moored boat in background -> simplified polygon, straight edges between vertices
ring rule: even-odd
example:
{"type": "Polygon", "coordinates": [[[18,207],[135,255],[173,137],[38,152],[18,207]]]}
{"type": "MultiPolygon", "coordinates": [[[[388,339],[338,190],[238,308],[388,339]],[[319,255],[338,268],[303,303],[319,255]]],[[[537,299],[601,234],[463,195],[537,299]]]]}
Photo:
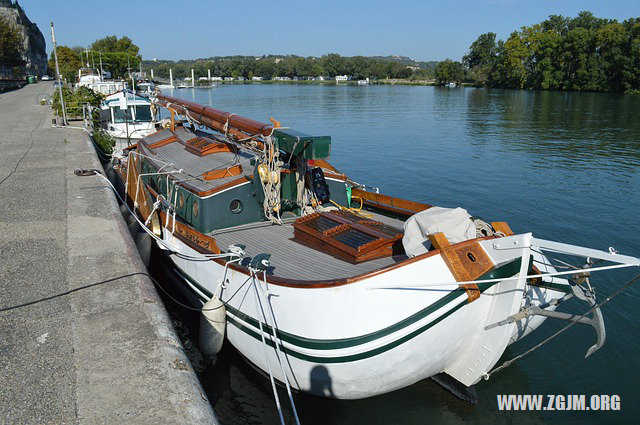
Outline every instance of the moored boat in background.
{"type": "Polygon", "coordinates": [[[115,149],[121,149],[142,138],[156,131],[157,120],[155,111],[149,98],[141,96],[127,90],[122,90],[106,96],[100,107],[100,126],[104,131],[115,139],[116,142],[115,149]]]}

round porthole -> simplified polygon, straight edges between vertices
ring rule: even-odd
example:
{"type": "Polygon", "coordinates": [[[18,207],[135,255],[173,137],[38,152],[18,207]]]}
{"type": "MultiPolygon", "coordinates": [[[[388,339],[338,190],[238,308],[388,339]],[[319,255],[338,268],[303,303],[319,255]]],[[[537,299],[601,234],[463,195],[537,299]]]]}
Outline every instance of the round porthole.
{"type": "Polygon", "coordinates": [[[197,216],[198,216],[199,210],[199,205],[198,201],[194,201],[193,206],[193,213],[194,217],[197,216]]]}
{"type": "Polygon", "coordinates": [[[235,200],[232,200],[229,207],[231,212],[235,214],[239,214],[243,209],[243,205],[241,201],[237,199],[233,199],[235,200]]]}
{"type": "Polygon", "coordinates": [[[184,194],[180,193],[179,197],[178,198],[179,207],[182,208],[184,207],[184,201],[185,203],[184,194]]]}

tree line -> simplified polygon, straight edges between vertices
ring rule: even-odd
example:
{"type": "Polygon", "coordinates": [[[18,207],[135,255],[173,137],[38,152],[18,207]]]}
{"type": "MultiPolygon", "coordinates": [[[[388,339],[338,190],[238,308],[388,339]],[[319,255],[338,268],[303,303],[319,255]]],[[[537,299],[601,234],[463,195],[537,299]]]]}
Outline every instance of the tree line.
{"type": "Polygon", "coordinates": [[[376,79],[395,78],[430,78],[434,75],[432,69],[409,65],[401,62],[362,56],[344,57],[338,54],[333,53],[319,57],[279,56],[240,56],[224,57],[187,61],[143,61],[143,70],[154,69],[154,76],[162,78],[168,78],[171,67],[174,78],[181,78],[190,77],[192,68],[196,76],[206,76],[209,69],[212,76],[221,77],[243,77],[249,79],[253,77],[260,77],[264,79],[271,79],[275,77],[303,78],[324,76],[333,78],[337,75],[347,75],[357,79],[372,78],[376,79]]]}
{"type": "Polygon", "coordinates": [[[491,32],[480,35],[472,44],[461,62],[448,60],[440,62],[435,69],[436,82],[442,84],[451,81],[465,81],[478,85],[522,89],[538,89],[606,92],[636,92],[640,90],[640,18],[631,18],[622,22],[612,19],[597,18],[590,12],[585,11],[572,18],[554,15],[538,24],[522,27],[520,31],[513,31],[506,41],[496,39],[496,34],[491,32]]]}
{"type": "MultiPolygon", "coordinates": [[[[88,67],[98,69],[101,60],[103,70],[110,71],[112,78],[128,78],[129,68],[133,71],[138,70],[141,59],[138,46],[134,44],[130,38],[125,36],[119,38],[114,35],[95,40],[89,48],[78,47],[58,46],[57,51],[61,76],[68,82],[73,82],[78,74],[78,70],[82,67],[88,67]]],[[[48,64],[48,73],[53,76],[55,72],[54,55],[52,51],[48,64]]]]}

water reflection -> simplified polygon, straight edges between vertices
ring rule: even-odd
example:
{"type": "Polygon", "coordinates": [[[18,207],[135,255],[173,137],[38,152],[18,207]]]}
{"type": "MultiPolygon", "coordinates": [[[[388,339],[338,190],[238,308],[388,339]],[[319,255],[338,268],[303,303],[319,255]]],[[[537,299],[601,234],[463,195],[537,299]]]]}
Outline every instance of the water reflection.
{"type": "Polygon", "coordinates": [[[635,111],[640,110],[640,97],[616,94],[518,91],[508,90],[468,89],[469,95],[466,102],[469,137],[477,142],[488,143],[500,142],[500,148],[533,155],[538,164],[551,163],[572,169],[583,169],[597,163],[598,167],[623,169],[627,173],[636,173],[640,162],[640,128],[635,111]]]}

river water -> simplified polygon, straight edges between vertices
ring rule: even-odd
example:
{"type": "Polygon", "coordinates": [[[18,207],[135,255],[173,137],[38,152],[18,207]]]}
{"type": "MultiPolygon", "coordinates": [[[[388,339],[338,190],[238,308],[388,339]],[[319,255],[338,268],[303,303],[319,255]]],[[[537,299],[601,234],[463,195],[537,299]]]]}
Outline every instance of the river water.
{"type": "MultiPolygon", "coordinates": [[[[265,122],[273,116],[285,126],[310,134],[332,136],[331,164],[354,180],[381,188],[381,192],[434,205],[465,208],[472,214],[493,221],[507,221],[516,232],[531,232],[538,237],[602,249],[612,246],[626,254],[640,256],[640,96],[411,86],[246,85],[224,85],[210,89],[179,89],[166,93],[265,122]]],[[[474,406],[458,400],[429,379],[394,393],[358,401],[335,401],[298,394],[294,398],[303,424],[347,424],[517,422],[538,423],[632,422],[640,416],[638,380],[640,376],[640,333],[636,315],[640,293],[638,284],[602,308],[608,333],[606,345],[586,360],[583,354],[596,341],[593,330],[580,324],[507,369],[476,385],[480,401],[474,406]],[[592,394],[615,394],[621,397],[621,411],[581,412],[556,411],[506,412],[497,410],[497,394],[585,394],[587,402],[592,394]]],[[[201,362],[196,349],[198,316],[166,301],[213,406],[224,424],[279,422],[268,380],[249,367],[232,347],[225,346],[214,367],[201,362]]],[[[501,362],[525,351],[566,324],[549,318],[543,327],[506,350],[501,362]]],[[[626,269],[592,277],[600,300],[637,274],[638,270],[626,269]]],[[[569,302],[567,306],[574,313],[586,310],[581,304],[569,302]]]]}

